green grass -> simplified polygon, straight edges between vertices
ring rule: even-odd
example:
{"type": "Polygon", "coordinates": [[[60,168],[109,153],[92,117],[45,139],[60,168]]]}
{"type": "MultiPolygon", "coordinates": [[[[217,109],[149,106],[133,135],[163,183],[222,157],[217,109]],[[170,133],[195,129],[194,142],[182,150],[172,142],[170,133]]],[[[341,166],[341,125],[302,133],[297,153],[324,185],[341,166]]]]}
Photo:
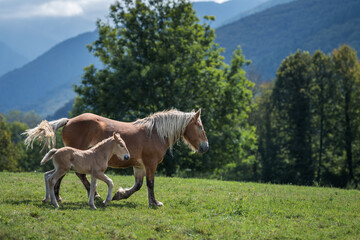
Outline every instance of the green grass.
{"type": "MultiPolygon", "coordinates": [[[[297,186],[234,182],[228,182],[212,180],[172,178],[159,177],[155,178],[155,193],[158,200],[163,202],[164,206],[160,208],[152,208],[148,207],[146,186],[126,200],[112,202],[104,208],[99,200],[95,203],[99,210],[91,210],[87,203],[86,192],[74,173],[70,173],[64,178],[61,190],[63,202],[56,211],[50,204],[43,204],[44,186],[42,173],[0,173],[0,239],[161,239],[360,239],[360,192],[355,190],[344,190],[332,188],[302,187],[297,186]]],[[[113,179],[115,188],[133,186],[133,176],[108,175],[113,179]]],[[[98,182],[98,189],[102,197],[106,196],[107,186],[102,182],[98,182]]]]}

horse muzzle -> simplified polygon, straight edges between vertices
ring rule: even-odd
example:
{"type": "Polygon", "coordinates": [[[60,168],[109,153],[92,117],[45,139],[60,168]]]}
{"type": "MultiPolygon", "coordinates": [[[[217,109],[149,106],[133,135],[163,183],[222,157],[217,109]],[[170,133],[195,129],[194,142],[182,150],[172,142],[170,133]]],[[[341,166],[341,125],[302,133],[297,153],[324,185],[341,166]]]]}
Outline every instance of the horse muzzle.
{"type": "Polygon", "coordinates": [[[198,149],[199,154],[200,153],[204,153],[208,151],[209,147],[209,144],[206,140],[204,143],[203,141],[198,149]]]}
{"type": "Polygon", "coordinates": [[[125,154],[123,157],[125,161],[129,160],[130,159],[130,155],[129,154],[125,154]]]}

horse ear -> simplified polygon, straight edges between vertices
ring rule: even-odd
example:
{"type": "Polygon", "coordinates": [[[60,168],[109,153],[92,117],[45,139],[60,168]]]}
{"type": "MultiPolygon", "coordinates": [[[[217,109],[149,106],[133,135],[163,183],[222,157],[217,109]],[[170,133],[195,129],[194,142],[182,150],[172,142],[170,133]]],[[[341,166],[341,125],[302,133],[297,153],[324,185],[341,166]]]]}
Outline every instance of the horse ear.
{"type": "Polygon", "coordinates": [[[194,118],[194,120],[196,120],[200,117],[201,111],[201,109],[200,109],[195,113],[194,118]]]}
{"type": "Polygon", "coordinates": [[[120,137],[121,138],[119,133],[114,132],[113,135],[115,140],[120,141],[120,137]]]}

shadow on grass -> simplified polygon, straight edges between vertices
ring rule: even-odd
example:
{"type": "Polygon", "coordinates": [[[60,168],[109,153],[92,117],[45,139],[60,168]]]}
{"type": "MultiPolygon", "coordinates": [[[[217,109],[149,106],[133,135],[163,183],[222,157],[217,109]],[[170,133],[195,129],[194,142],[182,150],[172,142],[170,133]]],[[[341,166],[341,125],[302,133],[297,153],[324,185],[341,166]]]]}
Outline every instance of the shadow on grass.
{"type": "MultiPolygon", "coordinates": [[[[104,210],[108,209],[108,208],[112,210],[126,208],[131,209],[135,209],[138,207],[138,203],[128,202],[117,202],[111,201],[106,207],[102,202],[104,201],[101,199],[96,199],[95,202],[95,206],[96,206],[98,210],[104,210]]],[[[50,202],[44,203],[39,199],[40,200],[28,199],[24,199],[22,200],[8,200],[2,201],[6,204],[15,205],[30,205],[35,206],[42,209],[54,209],[54,207],[50,202]]],[[[65,200],[61,203],[58,202],[59,206],[60,204],[59,210],[72,210],[91,209],[88,204],[88,202],[68,202],[65,200]]]]}

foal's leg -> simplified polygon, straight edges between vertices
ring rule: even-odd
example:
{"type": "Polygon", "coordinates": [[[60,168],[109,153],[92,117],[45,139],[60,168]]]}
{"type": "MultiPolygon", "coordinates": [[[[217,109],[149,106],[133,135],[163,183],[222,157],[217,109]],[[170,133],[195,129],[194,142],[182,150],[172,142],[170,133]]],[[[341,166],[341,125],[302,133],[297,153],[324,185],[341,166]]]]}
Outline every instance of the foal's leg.
{"type": "Polygon", "coordinates": [[[156,206],[158,207],[163,206],[163,203],[155,199],[154,188],[154,180],[155,176],[156,166],[154,167],[150,167],[146,168],[146,180],[148,192],[148,198],[149,206],[156,206]]]}
{"type": "MultiPolygon", "coordinates": [[[[86,178],[86,174],[84,174],[76,173],[76,174],[79,178],[83,184],[85,188],[87,191],[88,196],[91,196],[89,195],[90,193],[90,183],[87,177],[86,178]]],[[[95,198],[99,198],[100,196],[96,191],[95,189],[95,198]]]]}
{"type": "Polygon", "coordinates": [[[50,194],[51,201],[52,205],[54,205],[57,209],[59,206],[56,200],[54,189],[54,187],[57,181],[66,173],[68,169],[67,170],[63,169],[56,169],[56,171],[49,177],[47,183],[48,181],[48,186],[50,194]]]}
{"type": "Polygon", "coordinates": [[[62,202],[62,199],[60,195],[59,194],[60,188],[60,184],[65,175],[61,176],[60,178],[56,183],[54,187],[54,191],[55,193],[56,199],[58,202],[62,202]]]}
{"type": "Polygon", "coordinates": [[[106,199],[103,202],[103,204],[106,206],[112,199],[112,195],[111,197],[113,186],[113,181],[107,176],[102,172],[96,172],[98,173],[93,173],[93,177],[94,176],[100,180],[104,181],[108,186],[108,191],[106,199]]]}
{"type": "Polygon", "coordinates": [[[134,185],[130,188],[126,189],[124,189],[120,187],[113,197],[112,200],[118,200],[125,199],[129,198],[132,194],[141,189],[142,185],[143,185],[143,181],[145,173],[145,169],[143,168],[138,168],[134,167],[134,173],[135,181],[134,185]]]}
{"type": "MultiPolygon", "coordinates": [[[[79,178],[83,184],[84,186],[87,191],[88,197],[90,193],[90,183],[85,174],[76,173],[76,174],[79,178]]],[[[59,199],[60,203],[62,199],[61,198],[59,194],[60,186],[63,176],[57,182],[55,186],[55,195],[58,201],[59,199]]],[[[95,190],[95,198],[101,197],[100,196],[95,190]]]]}
{"type": "Polygon", "coordinates": [[[88,203],[91,208],[96,210],[97,209],[95,205],[94,204],[94,196],[95,198],[94,194],[96,190],[96,183],[97,181],[95,176],[93,175],[91,175],[91,180],[89,196],[89,201],[88,203]]]}
{"type": "Polygon", "coordinates": [[[49,201],[50,199],[50,192],[49,188],[48,179],[55,171],[57,169],[52,169],[54,170],[49,171],[45,173],[44,172],[45,186],[45,196],[43,200],[43,203],[45,203],[49,201]]]}

